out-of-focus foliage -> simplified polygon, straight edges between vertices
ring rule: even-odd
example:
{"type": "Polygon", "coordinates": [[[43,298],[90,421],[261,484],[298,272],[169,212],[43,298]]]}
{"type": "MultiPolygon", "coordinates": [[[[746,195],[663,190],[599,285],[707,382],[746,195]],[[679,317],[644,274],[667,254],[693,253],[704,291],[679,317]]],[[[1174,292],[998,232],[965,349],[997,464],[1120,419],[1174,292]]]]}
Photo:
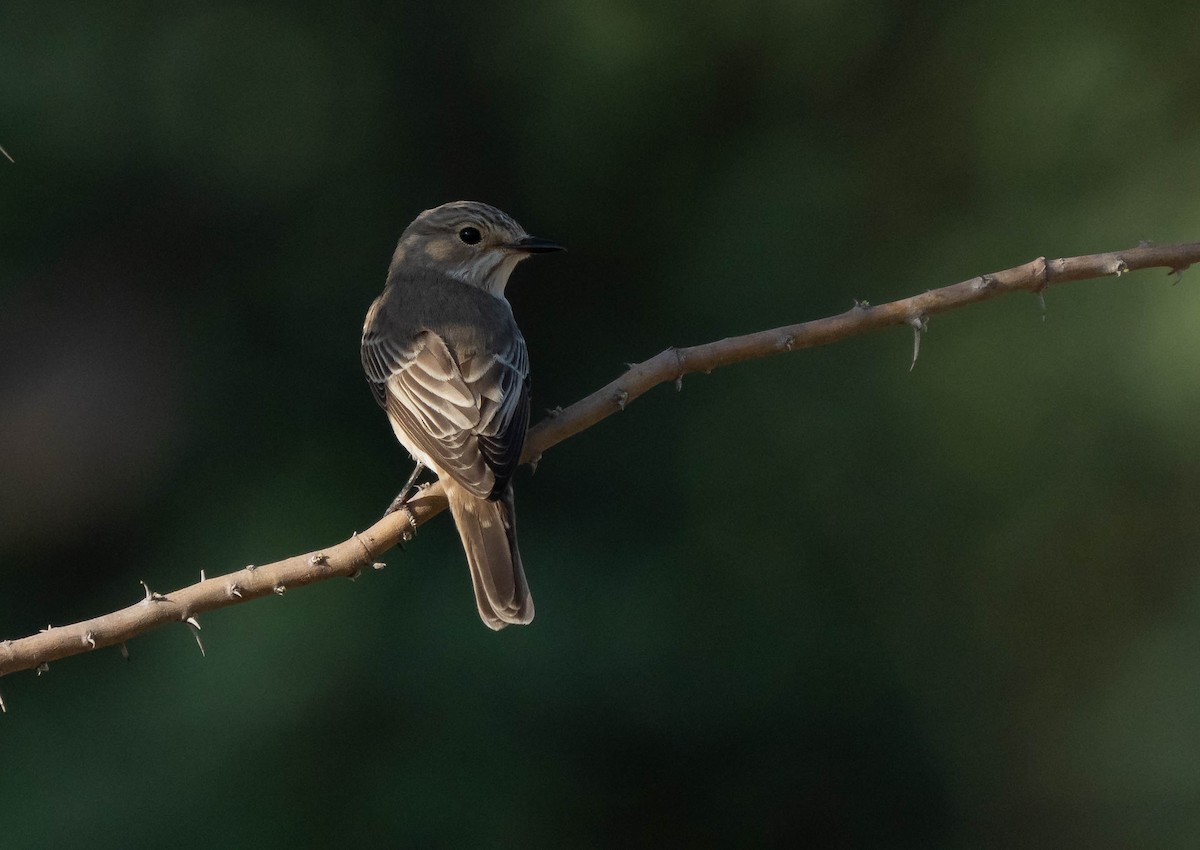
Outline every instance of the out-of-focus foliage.
{"type": "MultiPolygon", "coordinates": [[[[461,551],[447,521],[435,522],[383,572],[209,615],[203,660],[183,626],[134,641],[129,665],[112,649],[0,681],[11,712],[0,720],[0,842],[5,848],[171,846],[603,846],[607,845],[1196,846],[1200,839],[1200,642],[1197,278],[1149,272],[1049,291],[1044,319],[1034,298],[1014,297],[934,319],[914,373],[905,329],[685,379],[553,451],[518,481],[523,549],[539,614],[533,627],[492,634],[477,621],[461,551]]],[[[1200,66],[1189,57],[1200,23],[1196,4],[787,2],[642,4],[624,0],[474,4],[48,4],[13,0],[0,5],[0,141],[17,161],[0,169],[0,637],[14,637],[134,602],[142,578],[158,590],[327,544],[372,521],[409,466],[359,374],[358,333],[399,231],[419,210],[457,197],[491,201],[572,252],[527,264],[509,289],[533,357],[537,410],[572,402],[658,349],[840,312],[856,298],[878,302],[1045,256],[1200,238],[1200,66]]]]}

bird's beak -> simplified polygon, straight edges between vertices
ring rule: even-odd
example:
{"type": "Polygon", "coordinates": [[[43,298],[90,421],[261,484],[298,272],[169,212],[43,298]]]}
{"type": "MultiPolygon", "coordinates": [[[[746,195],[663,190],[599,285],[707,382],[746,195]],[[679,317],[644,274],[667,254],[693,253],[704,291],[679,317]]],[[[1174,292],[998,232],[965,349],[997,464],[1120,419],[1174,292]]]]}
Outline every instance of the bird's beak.
{"type": "Polygon", "coordinates": [[[531,236],[525,236],[513,242],[504,245],[510,250],[531,254],[565,251],[565,247],[554,242],[531,236]]]}

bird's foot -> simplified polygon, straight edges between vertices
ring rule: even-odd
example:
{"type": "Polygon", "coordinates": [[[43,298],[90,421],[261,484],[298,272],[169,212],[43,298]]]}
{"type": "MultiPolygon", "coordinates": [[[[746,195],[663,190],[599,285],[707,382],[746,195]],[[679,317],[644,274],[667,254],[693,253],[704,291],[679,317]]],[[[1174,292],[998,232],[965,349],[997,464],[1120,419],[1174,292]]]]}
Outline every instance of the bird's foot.
{"type": "MultiPolygon", "coordinates": [[[[415,482],[424,468],[423,464],[418,462],[413,471],[398,495],[392,502],[384,513],[385,517],[399,510],[406,505],[409,499],[414,495],[413,491],[415,482]]],[[[419,492],[421,488],[417,486],[416,490],[419,492]]]]}
{"type": "Polygon", "coordinates": [[[405,507],[412,495],[414,495],[412,488],[408,488],[394,499],[385,511],[383,516],[387,516],[405,507]]]}

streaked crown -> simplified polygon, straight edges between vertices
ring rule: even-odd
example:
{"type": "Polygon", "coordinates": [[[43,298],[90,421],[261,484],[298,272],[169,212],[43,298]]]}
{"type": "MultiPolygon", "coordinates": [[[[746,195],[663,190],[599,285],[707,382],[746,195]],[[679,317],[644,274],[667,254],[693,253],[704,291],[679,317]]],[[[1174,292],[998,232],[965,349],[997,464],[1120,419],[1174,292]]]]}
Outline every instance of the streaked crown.
{"type": "Polygon", "coordinates": [[[399,241],[388,274],[406,266],[434,268],[501,298],[511,273],[517,264],[532,253],[563,250],[558,244],[530,236],[513,218],[495,207],[476,201],[456,201],[424,211],[406,228],[399,241]]]}

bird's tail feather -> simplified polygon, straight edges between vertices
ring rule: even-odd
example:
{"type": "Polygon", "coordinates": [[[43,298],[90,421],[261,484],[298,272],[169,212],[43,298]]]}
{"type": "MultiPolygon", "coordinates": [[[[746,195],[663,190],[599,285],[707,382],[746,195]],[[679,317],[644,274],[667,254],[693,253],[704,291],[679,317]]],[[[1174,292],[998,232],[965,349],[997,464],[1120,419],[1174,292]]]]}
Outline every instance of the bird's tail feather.
{"type": "Polygon", "coordinates": [[[513,495],[511,486],[497,501],[478,499],[458,486],[446,486],[446,492],[451,510],[466,553],[479,613],[486,625],[496,631],[510,624],[528,624],[534,617],[534,608],[524,573],[517,543],[513,495]]]}

